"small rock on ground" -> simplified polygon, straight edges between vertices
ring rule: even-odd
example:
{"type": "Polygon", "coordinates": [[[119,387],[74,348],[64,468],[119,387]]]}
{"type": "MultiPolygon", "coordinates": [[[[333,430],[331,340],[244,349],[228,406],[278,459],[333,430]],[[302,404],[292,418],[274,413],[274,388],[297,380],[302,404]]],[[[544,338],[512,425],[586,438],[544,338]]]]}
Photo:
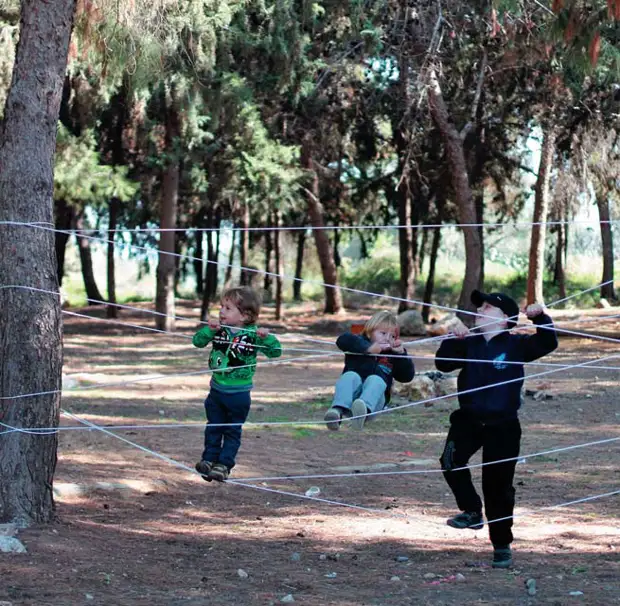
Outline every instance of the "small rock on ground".
{"type": "Polygon", "coordinates": [[[0,539],[0,551],[4,553],[26,553],[26,548],[19,540],[14,537],[10,536],[2,536],[0,539]]]}

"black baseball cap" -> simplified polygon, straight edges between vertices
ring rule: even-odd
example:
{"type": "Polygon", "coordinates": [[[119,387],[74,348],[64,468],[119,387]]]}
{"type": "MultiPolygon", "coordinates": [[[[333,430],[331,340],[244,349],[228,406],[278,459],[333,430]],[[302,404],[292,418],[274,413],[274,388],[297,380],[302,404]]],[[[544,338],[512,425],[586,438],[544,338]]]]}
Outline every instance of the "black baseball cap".
{"type": "Polygon", "coordinates": [[[520,312],[518,305],[512,298],[507,295],[500,293],[484,293],[478,290],[474,290],[471,294],[470,300],[476,307],[480,307],[485,302],[486,302],[493,306],[498,308],[511,319],[508,321],[507,325],[510,329],[516,325],[518,316],[520,312]]]}

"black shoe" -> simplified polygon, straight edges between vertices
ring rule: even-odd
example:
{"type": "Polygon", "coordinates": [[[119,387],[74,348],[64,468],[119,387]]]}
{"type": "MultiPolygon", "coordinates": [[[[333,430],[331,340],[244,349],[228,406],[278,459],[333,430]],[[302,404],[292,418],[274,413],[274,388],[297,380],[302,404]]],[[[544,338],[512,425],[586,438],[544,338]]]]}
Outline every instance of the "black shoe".
{"type": "Polygon", "coordinates": [[[470,528],[473,529],[480,529],[484,525],[482,515],[480,512],[463,512],[447,520],[447,524],[453,528],[462,529],[470,528]]]}
{"type": "Polygon", "coordinates": [[[195,469],[199,472],[204,480],[209,482],[213,480],[209,476],[209,474],[213,468],[214,463],[209,461],[201,460],[195,465],[195,469]]]}
{"type": "Polygon", "coordinates": [[[492,566],[494,568],[506,569],[512,567],[512,551],[509,545],[503,546],[494,546],[492,566]]]}
{"type": "Polygon", "coordinates": [[[230,472],[229,468],[225,465],[220,463],[215,463],[209,473],[209,480],[215,480],[219,482],[223,482],[227,480],[229,476],[230,472]]]}

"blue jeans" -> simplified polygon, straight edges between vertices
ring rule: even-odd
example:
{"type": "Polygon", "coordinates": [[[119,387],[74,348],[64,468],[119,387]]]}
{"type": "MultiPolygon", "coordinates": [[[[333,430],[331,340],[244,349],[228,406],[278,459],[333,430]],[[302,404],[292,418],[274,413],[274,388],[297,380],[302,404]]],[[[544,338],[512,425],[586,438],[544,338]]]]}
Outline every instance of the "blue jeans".
{"type": "Polygon", "coordinates": [[[341,375],[336,384],[332,407],[336,407],[342,409],[344,413],[350,415],[350,411],[352,403],[355,399],[360,398],[365,402],[369,413],[376,412],[383,409],[385,405],[385,393],[387,386],[384,380],[380,377],[376,375],[371,375],[362,381],[360,375],[352,371],[347,371],[341,375]]]}
{"type": "Polygon", "coordinates": [[[207,420],[207,424],[205,429],[204,450],[201,460],[224,464],[230,469],[235,466],[235,459],[241,443],[242,425],[246,420],[249,413],[251,402],[250,391],[231,393],[225,393],[211,387],[210,393],[204,403],[207,420]],[[210,425],[226,424],[238,424],[230,426],[216,426],[210,425]]]}

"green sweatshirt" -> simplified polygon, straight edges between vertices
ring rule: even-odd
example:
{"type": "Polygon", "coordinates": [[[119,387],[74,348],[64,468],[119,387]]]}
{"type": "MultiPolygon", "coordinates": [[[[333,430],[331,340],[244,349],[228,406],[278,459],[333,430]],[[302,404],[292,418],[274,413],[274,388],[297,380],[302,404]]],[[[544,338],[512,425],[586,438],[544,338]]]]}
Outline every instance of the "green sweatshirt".
{"type": "Polygon", "coordinates": [[[193,345],[202,349],[210,343],[214,343],[209,358],[209,368],[217,371],[212,374],[212,386],[221,391],[232,393],[251,390],[253,386],[252,382],[255,371],[257,354],[261,352],[269,358],[278,358],[282,352],[281,346],[277,338],[270,334],[263,339],[256,334],[256,325],[249,325],[240,328],[234,332],[228,328],[221,327],[216,331],[207,326],[201,328],[193,337],[193,345]]]}

